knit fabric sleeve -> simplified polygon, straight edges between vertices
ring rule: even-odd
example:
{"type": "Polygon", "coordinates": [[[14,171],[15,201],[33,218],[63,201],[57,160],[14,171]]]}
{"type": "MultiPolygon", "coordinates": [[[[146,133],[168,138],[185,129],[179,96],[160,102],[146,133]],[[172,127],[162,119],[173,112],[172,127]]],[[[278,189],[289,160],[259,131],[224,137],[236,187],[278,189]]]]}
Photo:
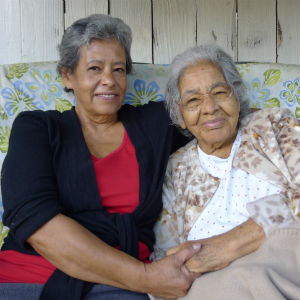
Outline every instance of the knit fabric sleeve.
{"type": "Polygon", "coordinates": [[[51,128],[48,116],[43,112],[24,112],[17,117],[13,124],[10,137],[8,152],[4,161],[1,173],[1,184],[4,210],[3,219],[4,224],[10,228],[10,233],[22,248],[29,248],[29,244],[26,243],[26,239],[34,232],[62,210],[58,202],[57,195],[56,180],[52,165],[53,155],[50,144],[51,136],[54,132],[54,127],[51,128]]]}

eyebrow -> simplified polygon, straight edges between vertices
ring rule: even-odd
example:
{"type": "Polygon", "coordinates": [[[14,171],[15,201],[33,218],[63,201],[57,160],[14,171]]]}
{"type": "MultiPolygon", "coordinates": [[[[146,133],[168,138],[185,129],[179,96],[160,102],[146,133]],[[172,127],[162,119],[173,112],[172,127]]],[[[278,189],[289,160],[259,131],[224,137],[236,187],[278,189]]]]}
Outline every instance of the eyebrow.
{"type": "Polygon", "coordinates": [[[199,88],[195,88],[197,89],[191,89],[186,91],[182,94],[181,98],[184,98],[189,95],[195,94],[199,93],[197,94],[200,94],[200,92],[199,88]]]}
{"type": "MultiPolygon", "coordinates": [[[[189,95],[196,94],[201,94],[200,89],[198,88],[194,88],[196,89],[191,89],[186,91],[182,94],[181,98],[183,98],[189,95]]],[[[210,91],[214,88],[220,86],[224,86],[224,85],[228,86],[227,82],[224,81],[214,82],[209,88],[208,91],[210,91]]]]}
{"type": "MultiPolygon", "coordinates": [[[[105,61],[101,60],[92,60],[88,62],[87,65],[95,64],[96,63],[101,64],[105,61]]],[[[113,65],[121,65],[119,64],[126,66],[126,63],[122,61],[117,61],[113,63],[115,64],[113,65]]]]}

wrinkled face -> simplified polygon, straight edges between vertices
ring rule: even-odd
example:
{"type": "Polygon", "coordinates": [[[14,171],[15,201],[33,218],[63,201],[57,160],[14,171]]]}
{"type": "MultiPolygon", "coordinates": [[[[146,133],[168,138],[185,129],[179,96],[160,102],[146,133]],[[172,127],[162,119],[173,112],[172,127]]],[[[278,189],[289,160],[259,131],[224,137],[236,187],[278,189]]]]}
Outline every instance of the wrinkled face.
{"type": "Polygon", "coordinates": [[[229,145],[231,146],[236,136],[237,130],[240,107],[239,103],[236,99],[233,94],[227,93],[226,101],[221,101],[223,96],[224,90],[228,86],[221,71],[212,63],[205,61],[201,61],[189,67],[184,71],[179,81],[179,88],[181,99],[180,109],[183,119],[183,121],[181,125],[183,129],[188,129],[196,138],[201,149],[208,154],[212,154],[214,149],[229,145]],[[198,109],[188,110],[186,104],[196,101],[201,104],[198,109]]]}
{"type": "Polygon", "coordinates": [[[69,70],[62,70],[62,77],[66,87],[73,90],[76,100],[76,109],[85,114],[91,117],[95,117],[103,115],[112,115],[116,114],[122,105],[124,100],[126,89],[126,60],[125,51],[118,41],[114,40],[93,40],[88,46],[84,45],[81,49],[80,58],[78,65],[73,73],[69,70]]]}

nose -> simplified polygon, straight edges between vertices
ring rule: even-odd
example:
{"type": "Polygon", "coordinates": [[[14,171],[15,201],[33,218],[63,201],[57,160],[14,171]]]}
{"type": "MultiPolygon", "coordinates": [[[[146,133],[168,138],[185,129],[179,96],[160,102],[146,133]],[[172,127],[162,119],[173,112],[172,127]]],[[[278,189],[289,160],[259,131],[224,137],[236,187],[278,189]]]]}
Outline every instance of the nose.
{"type": "Polygon", "coordinates": [[[115,81],[112,70],[104,70],[101,77],[101,82],[103,85],[110,86],[114,86],[115,82],[115,81]]]}
{"type": "Polygon", "coordinates": [[[205,96],[204,94],[204,100],[201,106],[201,112],[203,113],[212,114],[218,109],[218,105],[211,95],[210,94],[206,94],[205,96]]]}

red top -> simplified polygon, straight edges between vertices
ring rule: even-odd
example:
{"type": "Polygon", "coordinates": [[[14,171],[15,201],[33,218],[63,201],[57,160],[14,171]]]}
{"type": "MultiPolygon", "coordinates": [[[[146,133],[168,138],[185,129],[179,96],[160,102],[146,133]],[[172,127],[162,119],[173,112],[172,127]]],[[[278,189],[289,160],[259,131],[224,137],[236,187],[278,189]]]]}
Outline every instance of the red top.
{"type": "MultiPolygon", "coordinates": [[[[99,159],[92,155],[99,192],[103,206],[111,213],[132,213],[139,203],[139,170],[135,150],[127,134],[125,129],[122,143],[120,147],[102,159],[99,159]]],[[[12,250],[0,251],[0,283],[36,283],[45,284],[55,269],[53,265],[41,256],[23,254],[12,250]]],[[[139,242],[139,257],[141,261],[148,262],[150,251],[146,244],[139,242]]]]}

